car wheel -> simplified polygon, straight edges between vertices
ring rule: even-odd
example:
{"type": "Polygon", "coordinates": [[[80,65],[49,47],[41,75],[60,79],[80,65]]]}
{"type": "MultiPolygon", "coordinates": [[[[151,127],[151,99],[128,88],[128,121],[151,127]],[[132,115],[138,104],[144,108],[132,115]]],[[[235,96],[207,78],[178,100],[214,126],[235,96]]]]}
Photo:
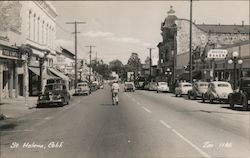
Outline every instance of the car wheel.
{"type": "Polygon", "coordinates": [[[159,93],[158,89],[157,92],[158,93],[159,93]]]}
{"type": "Polygon", "coordinates": [[[234,103],[232,95],[230,95],[229,98],[229,104],[231,109],[234,109],[234,103]]]}
{"type": "Polygon", "coordinates": [[[193,98],[195,101],[197,98],[197,97],[196,93],[194,93],[193,98]]]}
{"type": "Polygon", "coordinates": [[[243,95],[242,102],[244,112],[245,111],[248,109],[248,100],[246,96],[247,95],[243,95]]]}
{"type": "Polygon", "coordinates": [[[191,99],[191,95],[189,91],[188,94],[188,99],[191,99]]]}
{"type": "Polygon", "coordinates": [[[178,97],[178,94],[176,92],[175,96],[178,97]]]}
{"type": "Polygon", "coordinates": [[[206,95],[202,94],[202,102],[205,103],[205,96],[206,95]]]}
{"type": "Polygon", "coordinates": [[[209,96],[209,103],[212,104],[213,104],[213,100],[212,96],[209,96]]]}

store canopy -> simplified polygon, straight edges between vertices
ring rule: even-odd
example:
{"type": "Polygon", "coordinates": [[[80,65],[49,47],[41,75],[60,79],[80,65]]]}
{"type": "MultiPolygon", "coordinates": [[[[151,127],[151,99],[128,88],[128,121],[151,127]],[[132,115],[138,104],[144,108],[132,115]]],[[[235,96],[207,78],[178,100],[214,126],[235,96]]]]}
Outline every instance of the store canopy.
{"type": "Polygon", "coordinates": [[[64,80],[69,80],[69,78],[61,72],[53,68],[48,68],[50,72],[58,77],[59,77],[64,80]]]}
{"type": "MultiPolygon", "coordinates": [[[[189,81],[189,77],[190,73],[188,72],[186,73],[184,73],[180,75],[179,80],[184,80],[189,81]]],[[[193,74],[192,78],[193,76],[193,79],[201,79],[201,71],[196,71],[191,74],[193,74]]]]}
{"type": "Polygon", "coordinates": [[[35,75],[40,76],[40,68],[34,67],[29,67],[29,70],[35,74],[35,75]]]}

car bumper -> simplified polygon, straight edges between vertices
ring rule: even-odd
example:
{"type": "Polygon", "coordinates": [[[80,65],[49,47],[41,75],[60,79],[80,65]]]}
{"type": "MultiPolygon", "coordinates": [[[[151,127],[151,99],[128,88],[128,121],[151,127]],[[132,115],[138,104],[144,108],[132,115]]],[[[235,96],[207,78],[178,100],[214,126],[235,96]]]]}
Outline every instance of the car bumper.
{"type": "Polygon", "coordinates": [[[53,105],[62,104],[63,103],[62,99],[57,99],[59,100],[41,100],[37,102],[37,105],[53,105]]]}

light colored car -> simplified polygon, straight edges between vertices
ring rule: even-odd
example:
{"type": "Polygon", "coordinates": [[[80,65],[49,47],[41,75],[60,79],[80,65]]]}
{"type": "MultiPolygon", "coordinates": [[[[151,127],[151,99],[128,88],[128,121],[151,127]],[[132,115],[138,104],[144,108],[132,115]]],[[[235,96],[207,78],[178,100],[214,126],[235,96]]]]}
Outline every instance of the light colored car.
{"type": "Polygon", "coordinates": [[[133,82],[125,82],[124,85],[124,90],[125,92],[129,91],[132,92],[130,91],[134,92],[135,91],[135,87],[133,82]]]}
{"type": "Polygon", "coordinates": [[[89,95],[90,93],[90,88],[87,82],[79,82],[78,84],[77,82],[77,86],[76,90],[75,95],[89,95]]]}
{"type": "Polygon", "coordinates": [[[158,82],[157,85],[157,93],[160,92],[169,92],[169,87],[167,82],[158,82]]]}
{"type": "Polygon", "coordinates": [[[204,94],[202,98],[202,99],[204,103],[207,99],[211,103],[216,100],[222,102],[220,101],[228,102],[228,97],[230,93],[233,93],[233,90],[230,83],[229,82],[221,81],[214,81],[209,83],[207,92],[204,94]]]}
{"type": "Polygon", "coordinates": [[[182,82],[178,84],[178,85],[175,89],[175,96],[177,97],[178,96],[187,95],[188,93],[188,91],[192,90],[192,84],[187,82],[182,82]]]}
{"type": "Polygon", "coordinates": [[[205,94],[207,92],[208,86],[209,83],[207,82],[202,82],[201,81],[193,83],[192,90],[188,91],[188,99],[193,99],[202,98],[203,94],[205,94]]]}
{"type": "Polygon", "coordinates": [[[150,82],[149,85],[149,90],[152,91],[157,91],[157,82],[150,82]]]}

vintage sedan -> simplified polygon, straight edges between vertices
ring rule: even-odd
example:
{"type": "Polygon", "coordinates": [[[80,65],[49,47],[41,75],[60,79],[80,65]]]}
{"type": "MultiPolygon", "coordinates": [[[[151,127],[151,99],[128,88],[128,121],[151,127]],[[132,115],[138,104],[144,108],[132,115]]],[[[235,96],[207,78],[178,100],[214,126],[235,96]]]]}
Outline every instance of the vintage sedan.
{"type": "Polygon", "coordinates": [[[157,82],[150,82],[149,85],[149,91],[157,91],[157,82]]]}
{"type": "Polygon", "coordinates": [[[175,96],[177,97],[178,96],[187,95],[188,93],[188,91],[192,89],[192,84],[187,82],[182,82],[180,83],[179,83],[177,87],[175,89],[175,96]]]}
{"type": "Polygon", "coordinates": [[[202,101],[205,102],[207,100],[209,100],[210,103],[212,103],[217,100],[218,101],[228,102],[228,98],[229,94],[233,92],[231,85],[229,82],[221,81],[214,81],[209,83],[207,92],[202,96],[202,101]]]}
{"type": "Polygon", "coordinates": [[[65,84],[59,83],[50,83],[52,84],[48,84],[45,86],[45,90],[43,94],[41,94],[38,96],[37,107],[46,106],[56,105],[57,106],[64,106],[64,105],[69,103],[70,97],[70,95],[67,89],[65,84]]]}
{"type": "Polygon", "coordinates": [[[124,85],[124,91],[126,92],[130,91],[128,92],[134,92],[135,91],[135,87],[133,82],[125,82],[124,85]]]}
{"type": "Polygon", "coordinates": [[[201,81],[193,83],[192,90],[188,91],[188,99],[193,99],[202,98],[203,94],[205,94],[207,92],[208,86],[209,83],[207,82],[202,82],[201,81]]]}
{"type": "Polygon", "coordinates": [[[157,85],[157,93],[162,92],[169,92],[169,87],[167,82],[158,82],[157,85]]]}
{"type": "Polygon", "coordinates": [[[250,77],[244,77],[240,79],[239,84],[239,88],[235,91],[234,92],[229,94],[229,100],[230,108],[233,109],[234,109],[235,104],[240,105],[242,105],[243,109],[243,110],[247,110],[249,105],[248,103],[250,99],[250,77]]]}
{"type": "Polygon", "coordinates": [[[90,88],[87,82],[80,82],[76,84],[78,85],[77,86],[76,90],[75,95],[88,95],[92,92],[90,92],[90,88]]]}

